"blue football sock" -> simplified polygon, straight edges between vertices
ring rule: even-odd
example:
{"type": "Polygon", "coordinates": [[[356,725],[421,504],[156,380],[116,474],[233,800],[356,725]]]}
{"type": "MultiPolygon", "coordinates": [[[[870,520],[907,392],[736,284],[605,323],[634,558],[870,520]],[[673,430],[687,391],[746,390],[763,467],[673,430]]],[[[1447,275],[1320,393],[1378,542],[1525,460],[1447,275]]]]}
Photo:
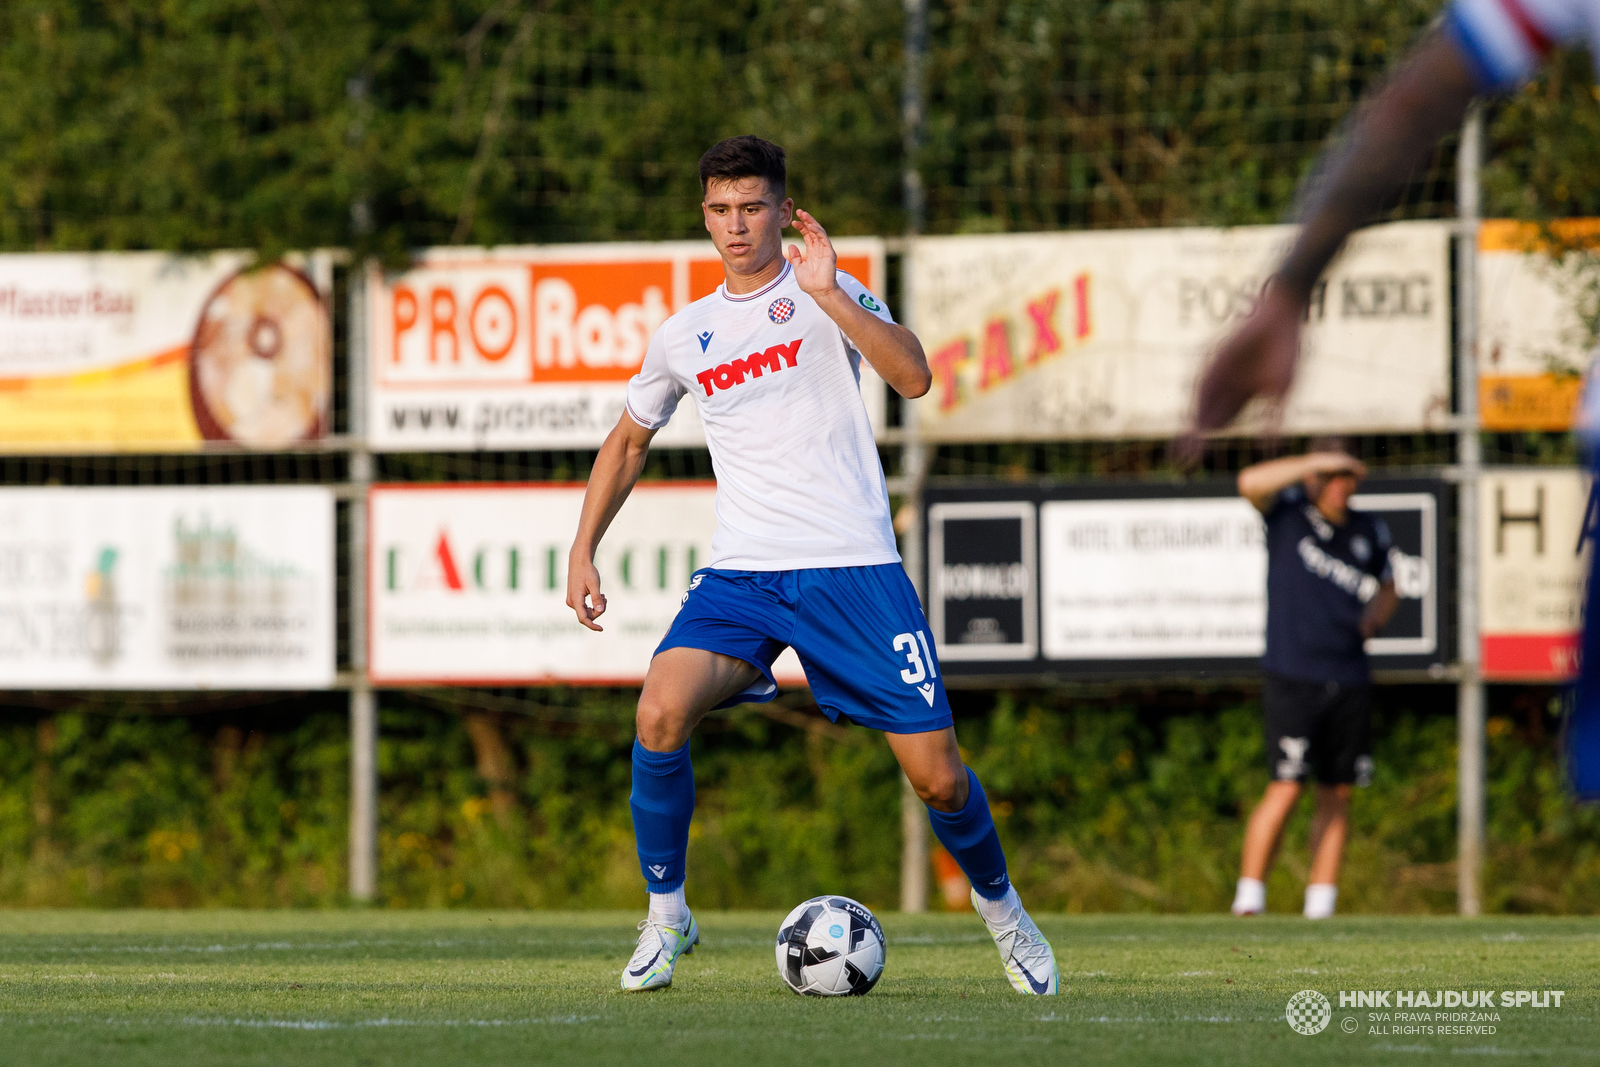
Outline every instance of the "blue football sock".
{"type": "Polygon", "coordinates": [[[689,829],[695,798],[693,773],[688,743],[674,752],[660,753],[647,750],[636,739],[632,759],[632,789],[630,802],[641,869],[651,893],[668,894],[683,886],[689,829]]]}
{"type": "Polygon", "coordinates": [[[1010,887],[1005,859],[982,786],[970,768],[966,768],[970,793],[964,807],[958,812],[948,813],[929,808],[929,814],[935,836],[956,861],[978,894],[985,899],[997,900],[1005,896],[1010,887]]]}

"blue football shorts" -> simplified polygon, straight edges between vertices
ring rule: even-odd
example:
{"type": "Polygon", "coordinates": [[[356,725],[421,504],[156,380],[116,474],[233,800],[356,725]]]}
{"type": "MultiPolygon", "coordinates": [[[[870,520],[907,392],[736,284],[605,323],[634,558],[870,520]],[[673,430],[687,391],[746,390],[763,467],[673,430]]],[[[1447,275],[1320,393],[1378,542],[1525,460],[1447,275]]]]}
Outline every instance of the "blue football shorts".
{"type": "Polygon", "coordinates": [[[786,646],[795,648],[817,704],[833,722],[841,720],[889,733],[906,734],[944,729],[953,722],[930,633],[919,599],[900,563],[871,566],[769,571],[702,569],[693,575],[679,612],[655,653],[678,647],[696,648],[741,659],[761,670],[762,678],[718,707],[771,700],[778,690],[770,666],[786,646]]]}

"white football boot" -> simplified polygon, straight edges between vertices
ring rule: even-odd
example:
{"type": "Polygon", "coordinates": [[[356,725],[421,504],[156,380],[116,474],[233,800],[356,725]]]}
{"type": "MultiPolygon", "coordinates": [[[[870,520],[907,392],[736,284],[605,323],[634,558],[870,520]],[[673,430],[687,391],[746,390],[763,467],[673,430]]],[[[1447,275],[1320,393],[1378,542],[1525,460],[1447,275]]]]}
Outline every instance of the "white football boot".
{"type": "Polygon", "coordinates": [[[640,921],[637,928],[641,931],[636,950],[621,974],[621,988],[626,991],[641,991],[667,987],[671,984],[674,967],[679,958],[692,952],[699,939],[697,924],[691,914],[683,928],[646,919],[640,921]]]}
{"type": "Polygon", "coordinates": [[[998,948],[1005,972],[1012,986],[1020,993],[1031,995],[1057,995],[1058,973],[1052,948],[1018,900],[998,922],[991,922],[980,904],[994,904],[984,900],[973,890],[972,895],[973,908],[982,916],[998,948]]]}

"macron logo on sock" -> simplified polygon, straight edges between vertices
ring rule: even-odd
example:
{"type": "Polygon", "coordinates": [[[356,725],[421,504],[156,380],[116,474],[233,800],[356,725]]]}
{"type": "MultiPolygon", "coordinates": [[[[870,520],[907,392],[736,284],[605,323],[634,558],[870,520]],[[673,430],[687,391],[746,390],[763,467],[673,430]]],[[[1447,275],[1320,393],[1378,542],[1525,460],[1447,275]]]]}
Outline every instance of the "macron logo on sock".
{"type": "Polygon", "coordinates": [[[650,865],[648,869],[659,879],[664,877],[667,869],[661,865],[650,865]]]}

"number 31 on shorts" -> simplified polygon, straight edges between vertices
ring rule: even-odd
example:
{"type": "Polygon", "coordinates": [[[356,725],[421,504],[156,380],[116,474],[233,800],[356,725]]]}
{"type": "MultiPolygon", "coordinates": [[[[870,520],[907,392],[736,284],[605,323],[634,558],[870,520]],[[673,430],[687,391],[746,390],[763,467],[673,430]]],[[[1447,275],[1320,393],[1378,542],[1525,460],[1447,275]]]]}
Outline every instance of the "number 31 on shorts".
{"type": "Polygon", "coordinates": [[[934,659],[923,631],[919,630],[914,633],[909,632],[899,634],[894,638],[892,647],[897,653],[904,651],[909,666],[900,671],[900,676],[906,684],[916,685],[931,677],[937,678],[937,671],[934,665],[934,659]]]}

